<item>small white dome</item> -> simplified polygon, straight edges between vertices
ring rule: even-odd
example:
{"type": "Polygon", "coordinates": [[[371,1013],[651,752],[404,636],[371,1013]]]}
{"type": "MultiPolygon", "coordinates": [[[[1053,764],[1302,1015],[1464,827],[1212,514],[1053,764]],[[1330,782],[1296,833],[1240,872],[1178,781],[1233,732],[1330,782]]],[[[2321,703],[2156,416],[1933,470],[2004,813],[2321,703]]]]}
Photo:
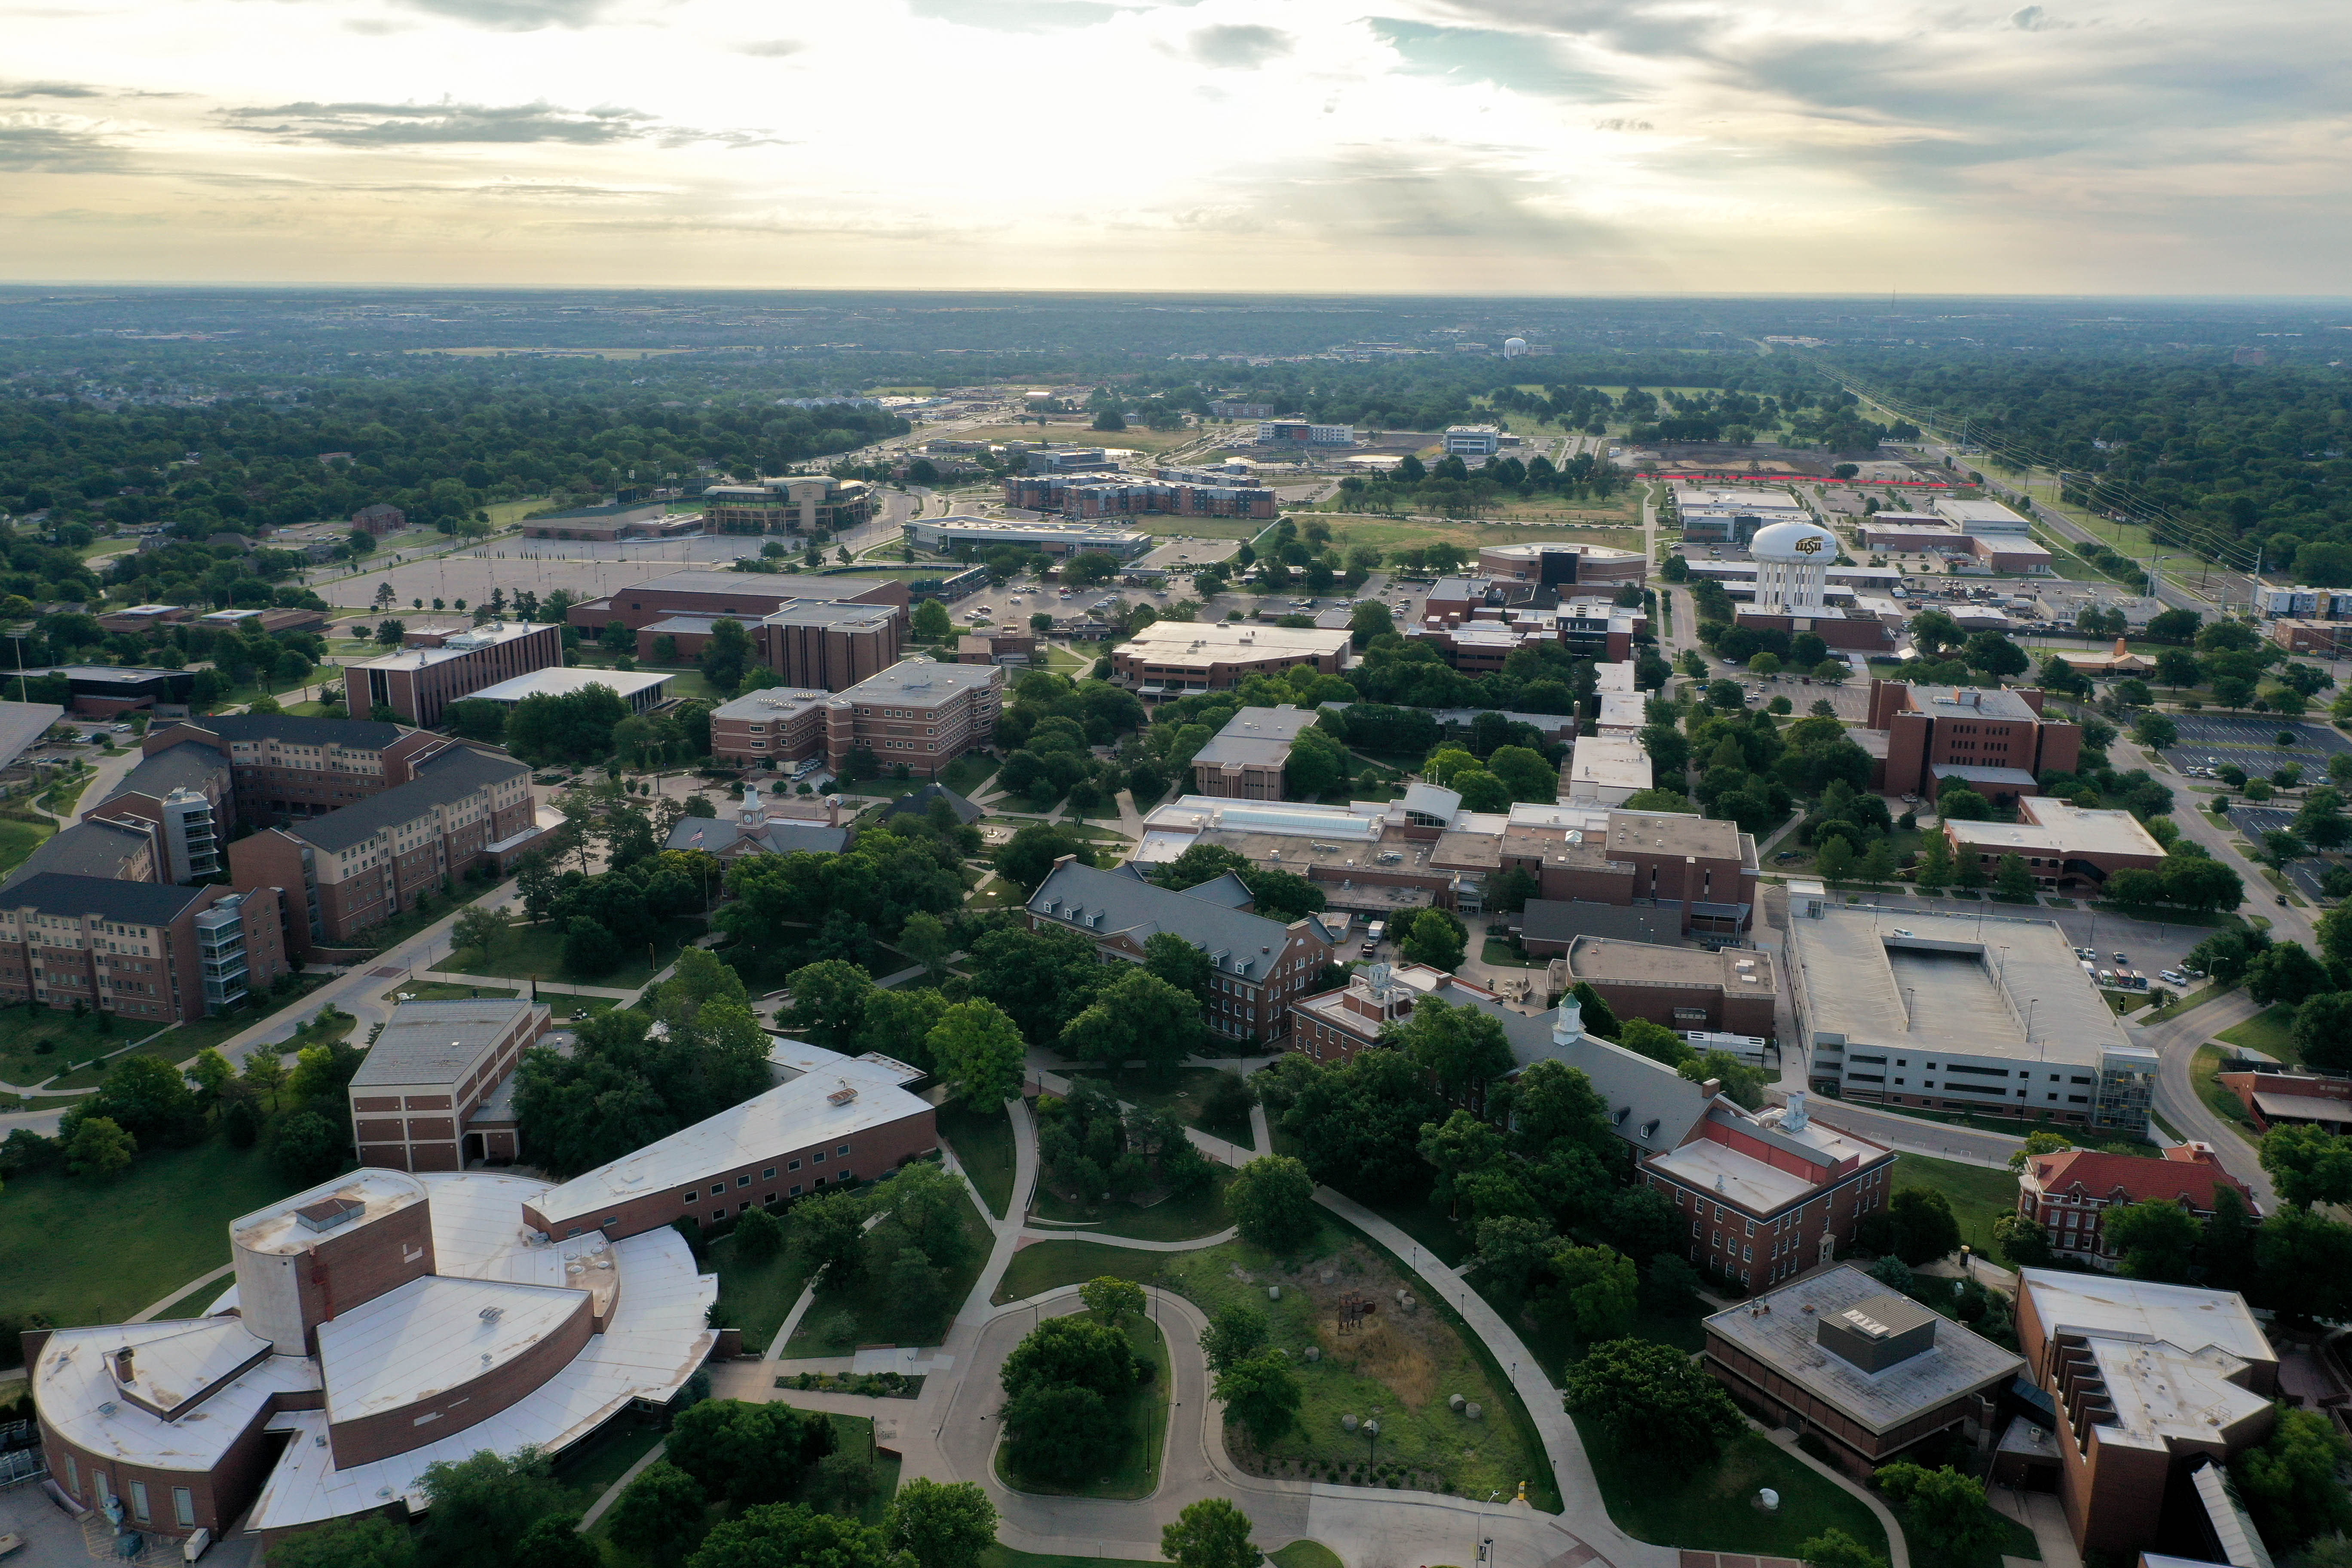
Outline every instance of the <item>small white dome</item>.
{"type": "Polygon", "coordinates": [[[1507,339],[1503,344],[1504,353],[1507,358],[1515,357],[1525,353],[1528,347],[1527,341],[1521,337],[1514,336],[1507,339]]]}
{"type": "Polygon", "coordinates": [[[1833,563],[1839,549],[1837,539],[1827,530],[1811,522],[1786,521],[1770,524],[1757,532],[1749,547],[1754,559],[1786,563],[1807,562],[1833,563]]]}

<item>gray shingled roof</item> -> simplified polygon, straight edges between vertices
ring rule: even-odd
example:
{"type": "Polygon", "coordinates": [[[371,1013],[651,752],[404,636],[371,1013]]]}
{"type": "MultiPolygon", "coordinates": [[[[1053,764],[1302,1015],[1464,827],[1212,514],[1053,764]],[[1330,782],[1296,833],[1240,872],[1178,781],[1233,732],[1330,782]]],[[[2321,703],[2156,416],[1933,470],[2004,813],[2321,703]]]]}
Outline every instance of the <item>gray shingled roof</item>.
{"type": "Polygon", "coordinates": [[[0,890],[0,902],[12,909],[30,908],[41,913],[68,916],[93,915],[101,920],[121,923],[166,925],[206,896],[207,889],[52,872],[39,873],[0,890]]]}
{"type": "Polygon", "coordinates": [[[935,782],[894,800],[884,814],[886,818],[906,814],[927,815],[933,801],[945,800],[955,813],[959,820],[967,826],[975,823],[985,814],[982,809],[952,790],[935,782]]]}
{"type": "Polygon", "coordinates": [[[412,821],[435,805],[456,801],[484,786],[528,772],[527,765],[511,758],[457,745],[420,765],[418,778],[321,816],[287,823],[285,830],[320,847],[337,851],[352,848],[384,828],[412,821]]]}
{"type": "Polygon", "coordinates": [[[43,872],[89,878],[116,879],[122,877],[124,865],[141,853],[150,841],[142,830],[95,819],[66,827],[39,846],[0,886],[7,888],[43,872]]]}
{"type": "Polygon", "coordinates": [[[152,755],[130,771],[109,798],[127,793],[145,794],[160,800],[176,788],[202,789],[205,782],[224,774],[228,762],[217,750],[194,741],[183,742],[152,755]]]}
{"type": "Polygon", "coordinates": [[[1605,1106],[1616,1134],[1645,1154],[1677,1148],[1706,1113],[1713,1099],[1701,1086],[1683,1078],[1672,1068],[1587,1034],[1561,1052],[1558,1058],[1584,1073],[1605,1106]]]}
{"type": "Polygon", "coordinates": [[[665,849],[698,849],[716,856],[748,837],[766,852],[781,854],[800,852],[837,853],[846,847],[852,837],[851,829],[812,822],[767,821],[754,833],[746,835],[739,819],[685,817],[670,831],[665,849]]]}
{"type": "Polygon", "coordinates": [[[381,750],[393,744],[406,731],[398,724],[351,719],[339,720],[289,715],[239,715],[201,717],[188,721],[191,725],[219,734],[225,741],[250,742],[274,739],[288,743],[325,745],[335,744],[359,749],[381,750]]]}
{"type": "Polygon", "coordinates": [[[1262,980],[1289,940],[1284,923],[1114,871],[1080,865],[1074,860],[1055,868],[1025,906],[1032,913],[1069,925],[1099,938],[1124,932],[1139,943],[1161,931],[1176,933],[1208,952],[1218,970],[1262,980]]]}
{"type": "Polygon", "coordinates": [[[526,998],[491,998],[414,1001],[400,1004],[351,1080],[353,1086],[446,1082],[516,1024],[535,1004],[526,998]]]}

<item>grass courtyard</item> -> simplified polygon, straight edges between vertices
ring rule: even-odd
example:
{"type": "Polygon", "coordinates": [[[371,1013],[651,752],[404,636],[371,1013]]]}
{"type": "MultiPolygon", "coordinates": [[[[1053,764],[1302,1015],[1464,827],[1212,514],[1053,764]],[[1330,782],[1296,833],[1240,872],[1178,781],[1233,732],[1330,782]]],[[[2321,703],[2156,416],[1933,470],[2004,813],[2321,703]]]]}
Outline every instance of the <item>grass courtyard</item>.
{"type": "Polygon", "coordinates": [[[738,1258],[733,1235],[720,1237],[708,1247],[707,1265],[719,1279],[719,1297],[714,1322],[740,1330],[746,1352],[765,1352],[814,1272],[812,1265],[792,1243],[790,1214],[786,1214],[786,1246],[765,1263],[751,1263],[738,1258]]]}
{"type": "Polygon", "coordinates": [[[975,1203],[967,1205],[963,1214],[966,1258],[947,1275],[935,1309],[910,1316],[893,1297],[887,1279],[872,1276],[845,1289],[821,1295],[804,1316],[783,1352],[792,1359],[851,1354],[861,1345],[887,1342],[911,1345],[940,1344],[955,1312],[971,1292],[993,1243],[993,1235],[975,1203]]]}
{"type": "Polygon", "coordinates": [[[2294,1006],[2273,1005],[2252,1018],[2220,1032],[2215,1037],[2239,1048],[2261,1053],[2283,1063],[2300,1062],[2300,1051],[2293,1037],[2294,1006]]]}
{"type": "Polygon", "coordinates": [[[1221,1167],[1213,1184],[1199,1195],[1187,1197],[1168,1196],[1145,1205],[1119,1199],[1087,1205],[1070,1201],[1040,1183],[1031,1212],[1035,1218],[1056,1225],[1084,1225],[1101,1234],[1156,1241],[1191,1240],[1217,1234],[1234,1224],[1223,1197],[1234,1172],[1221,1167]]]}
{"type": "Polygon", "coordinates": [[[951,1100],[937,1110],[939,1133],[953,1150],[971,1184],[992,1215],[1002,1219],[1011,1205],[1015,1170],[1015,1148],[1009,1117],[1000,1110],[992,1113],[974,1111],[959,1100],[951,1100]]]}
{"type": "Polygon", "coordinates": [[[1999,1217],[2015,1211],[2018,1201],[2017,1177],[2013,1173],[1929,1158],[1906,1152],[1897,1154],[1890,1190],[1917,1186],[1942,1192],[1950,1205],[1963,1241],[1980,1255],[1999,1256],[1993,1246],[1992,1225],[1999,1217]]]}
{"type": "Polygon", "coordinates": [[[1883,1561],[1887,1553],[1886,1532],[1867,1506],[1759,1434],[1747,1431],[1727,1446],[1720,1462],[1710,1469],[1669,1471],[1610,1442],[1605,1433],[1580,1420],[1578,1426],[1612,1521],[1636,1539],[1685,1549],[1799,1557],[1802,1542],[1832,1528],[1842,1530],[1883,1561]],[[1765,1486],[1779,1491],[1781,1507],[1769,1515],[1754,1505],[1755,1493],[1765,1486]]]}
{"type": "Polygon", "coordinates": [[[649,956],[643,947],[626,948],[621,963],[597,973],[575,973],[564,965],[564,936],[552,922],[538,925],[518,924],[499,939],[488,954],[478,948],[455,949],[434,966],[433,973],[475,973],[514,980],[553,979],[625,989],[637,988],[648,982],[657,967],[674,961],[680,950],[708,930],[699,918],[677,918],[665,922],[649,956]]]}

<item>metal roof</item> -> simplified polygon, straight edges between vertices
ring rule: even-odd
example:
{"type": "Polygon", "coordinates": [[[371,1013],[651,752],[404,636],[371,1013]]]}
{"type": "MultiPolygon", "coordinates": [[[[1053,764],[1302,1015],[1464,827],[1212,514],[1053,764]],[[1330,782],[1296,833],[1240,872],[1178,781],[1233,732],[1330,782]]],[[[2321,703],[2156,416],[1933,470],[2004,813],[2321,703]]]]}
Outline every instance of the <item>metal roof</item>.
{"type": "Polygon", "coordinates": [[[407,731],[398,724],[362,720],[311,718],[289,714],[208,716],[185,721],[192,727],[209,731],[230,742],[252,742],[270,740],[310,745],[336,745],[352,749],[379,751],[394,743],[407,731]]]}
{"type": "Polygon", "coordinates": [[[147,850],[152,840],[144,829],[103,819],[93,819],[68,826],[44,842],[0,884],[0,888],[11,888],[31,877],[49,873],[93,879],[122,879],[128,867],[147,850]]]}
{"type": "Polygon", "coordinates": [[[132,768],[107,799],[110,800],[125,794],[143,794],[160,800],[176,788],[202,790],[207,783],[226,777],[228,763],[217,750],[196,741],[184,741],[154,753],[132,768]]]}
{"type": "Polygon", "coordinates": [[[10,764],[63,715],[64,710],[58,705],[14,701],[0,701],[0,768],[10,764]]]}

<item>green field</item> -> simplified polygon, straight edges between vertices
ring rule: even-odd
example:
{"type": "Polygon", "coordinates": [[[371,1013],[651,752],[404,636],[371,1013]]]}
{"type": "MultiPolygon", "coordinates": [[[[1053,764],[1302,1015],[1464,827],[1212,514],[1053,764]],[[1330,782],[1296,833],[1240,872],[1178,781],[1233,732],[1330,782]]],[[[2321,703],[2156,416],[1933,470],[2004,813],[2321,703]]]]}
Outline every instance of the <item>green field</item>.
{"type": "MultiPolygon", "coordinates": [[[[89,1064],[89,1052],[81,1058],[85,1064],[62,1074],[48,1086],[52,1090],[68,1091],[96,1088],[113,1067],[131,1056],[150,1056],[173,1063],[184,1063],[207,1047],[215,1047],[275,1015],[299,1004],[302,997],[327,982],[327,975],[305,975],[299,989],[284,998],[264,997],[262,1005],[183,1023],[142,1041],[134,1050],[121,1049],[128,1042],[140,1039],[146,1028],[129,1020],[118,1020],[110,1048],[121,1053],[108,1058],[102,1067],[89,1064]]],[[[282,1049],[290,1052],[310,1040],[289,1040],[282,1049]]],[[[51,1018],[69,1018],[70,1015],[51,1012],[51,1018]]]]}
{"type": "Polygon", "coordinates": [[[1828,1529],[1839,1528],[1883,1561],[1888,1551],[1885,1531],[1864,1503],[1757,1432],[1746,1432],[1728,1445],[1718,1465],[1697,1471],[1663,1468],[1610,1441],[1607,1435],[1580,1420],[1578,1426],[1612,1520],[1635,1539],[1684,1549],[1799,1557],[1801,1544],[1828,1529]],[[1755,1493],[1765,1486],[1779,1491],[1781,1506],[1769,1515],[1754,1505],[1755,1493]]]}
{"type": "Polygon", "coordinates": [[[2252,1018],[2219,1032],[2215,1037],[2244,1050],[2258,1051],[2285,1064],[2300,1062],[2300,1051],[2294,1039],[2292,1030],[2295,1009],[2285,1005],[2273,1005],[2252,1018]]]}
{"type": "Polygon", "coordinates": [[[1189,1240],[1217,1234],[1234,1224],[1222,1196],[1234,1173],[1220,1168],[1215,1184],[1198,1197],[1167,1197],[1148,1206],[1116,1200],[1092,1205],[1069,1202],[1040,1184],[1031,1212],[1038,1219],[1063,1224],[1085,1224],[1096,1233],[1156,1241],[1189,1240]]]}
{"type": "Polygon", "coordinates": [[[294,1191],[258,1150],[236,1150],[217,1138],[192,1149],[142,1152],[129,1169],[113,1179],[82,1180],[56,1172],[16,1174],[0,1195],[0,1317],[24,1321],[37,1312],[58,1326],[120,1321],[230,1259],[227,1223],[294,1191]]]}
{"type": "Polygon", "coordinates": [[[1166,1256],[1161,1280],[1210,1313],[1244,1303],[1266,1316],[1273,1344],[1298,1357],[1309,1344],[1319,1349],[1320,1360],[1295,1362],[1304,1395],[1297,1428],[1260,1452],[1236,1426],[1226,1436],[1236,1460],[1255,1473],[1483,1496],[1493,1489],[1512,1492],[1524,1479],[1540,1509],[1558,1511],[1538,1439],[1505,1380],[1443,1306],[1425,1302],[1412,1313],[1386,1310],[1365,1320],[1361,1331],[1338,1332],[1334,1309],[1343,1298],[1360,1293],[1388,1307],[1412,1279],[1359,1232],[1326,1217],[1314,1240],[1280,1259],[1244,1241],[1166,1256]],[[1342,1427],[1342,1415],[1370,1416],[1377,1409],[1381,1430],[1376,1447],[1342,1427]],[[1447,1399],[1455,1393],[1484,1407],[1483,1420],[1452,1411],[1447,1399]],[[1269,1284],[1280,1285],[1280,1300],[1267,1300],[1269,1284]]]}
{"type": "Polygon", "coordinates": [[[1126,1500],[1147,1498],[1157,1489],[1169,1422],[1171,1374],[1167,1341],[1149,1316],[1129,1321],[1124,1328],[1137,1355],[1150,1370],[1150,1379],[1133,1392],[1120,1414],[1120,1430],[1114,1450],[1104,1456],[1103,1475],[1090,1484],[1073,1486],[1041,1481],[1016,1474],[1000,1445],[996,1461],[999,1479],[1015,1490],[1048,1495],[1126,1500]]]}
{"type": "Polygon", "coordinates": [[[1343,1562],[1331,1549],[1316,1541],[1302,1539],[1266,1555],[1279,1568],[1345,1568],[1343,1562]]]}
{"type": "Polygon", "coordinates": [[[992,1300],[993,1305],[1024,1300],[1108,1275],[1144,1284],[1160,1283],[1161,1260],[1172,1255],[1118,1247],[1092,1241],[1073,1239],[1030,1243],[1014,1253],[992,1300]]]}
{"type": "Polygon", "coordinates": [[[896,1334],[887,1342],[929,1346],[942,1342],[948,1326],[971,1289],[995,1240],[977,1205],[967,1206],[964,1217],[967,1258],[947,1278],[939,1310],[926,1320],[887,1327],[897,1319],[887,1280],[872,1277],[845,1290],[821,1295],[804,1316],[783,1353],[788,1359],[849,1354],[861,1345],[884,1342],[885,1334],[896,1334]]]}
{"type": "Polygon", "coordinates": [[[1962,1241],[1982,1255],[1999,1256],[1993,1246],[1992,1225],[1999,1218],[2016,1210],[2018,1200],[2017,1176],[2013,1173],[1929,1158],[1911,1153],[1899,1153],[1895,1165],[1891,1191],[1915,1186],[1931,1188],[1946,1195],[1959,1226],[1962,1241]]]}
{"type": "Polygon", "coordinates": [[[2234,1094],[2219,1084],[2218,1076],[2224,1055],[2219,1047],[2208,1045],[2198,1047],[2192,1059],[2192,1079],[2200,1098],[2208,1107],[2250,1141],[2259,1141],[2251,1115],[2234,1094]]]}
{"type": "Polygon", "coordinates": [[[21,864],[58,830],[55,822],[13,815],[0,816],[0,873],[5,873],[21,864]]]}
{"type": "Polygon", "coordinates": [[[1001,1109],[993,1113],[976,1113],[959,1100],[952,1100],[938,1109],[936,1121],[940,1137],[952,1148],[966,1174],[992,1214],[1001,1220],[1009,1210],[1015,1172],[1015,1147],[1009,1118],[1001,1109]]]}
{"type": "MultiPolygon", "coordinates": [[[[656,971],[656,964],[642,948],[629,950],[623,962],[612,969],[592,975],[575,975],[563,963],[564,938],[553,924],[517,925],[497,942],[493,957],[474,949],[456,950],[435,965],[433,973],[477,973],[517,980],[554,979],[630,990],[644,985],[656,971]]],[[[682,918],[669,921],[653,945],[660,965],[672,962],[681,948],[706,931],[706,924],[698,919],[682,918]]]]}

